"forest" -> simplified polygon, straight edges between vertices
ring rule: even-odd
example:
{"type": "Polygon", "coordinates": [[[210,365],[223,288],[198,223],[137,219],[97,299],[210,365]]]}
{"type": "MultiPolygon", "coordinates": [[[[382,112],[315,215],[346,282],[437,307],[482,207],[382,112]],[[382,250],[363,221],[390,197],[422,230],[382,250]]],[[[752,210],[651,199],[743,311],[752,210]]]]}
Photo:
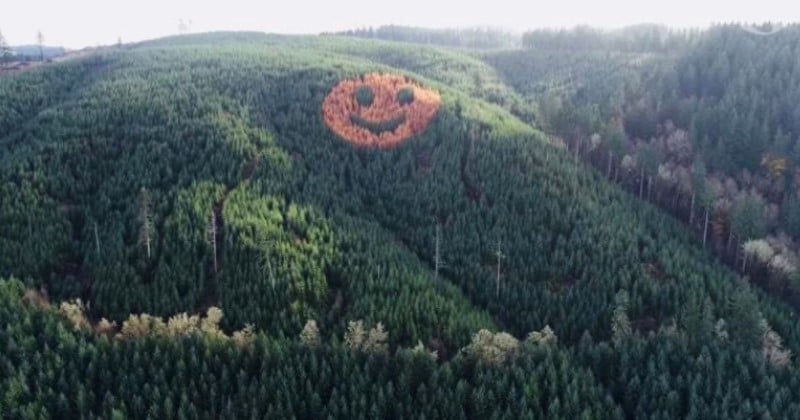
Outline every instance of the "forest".
{"type": "Polygon", "coordinates": [[[524,34],[514,46],[451,45],[424,31],[388,40],[356,33],[295,36],[234,32],[182,35],[100,49],[90,54],[0,78],[0,326],[0,418],[349,418],[751,419],[800,417],[800,372],[794,356],[800,349],[800,281],[797,275],[798,138],[800,115],[800,28],[790,27],[763,38],[730,25],[693,33],[640,27],[618,33],[538,32],[524,34]]]}
{"type": "Polygon", "coordinates": [[[764,289],[800,308],[800,277],[798,273],[798,240],[800,236],[800,110],[800,62],[797,58],[800,26],[791,24],[768,36],[758,35],[737,25],[720,25],[705,32],[689,31],[678,32],[648,25],[607,33],[580,27],[572,31],[534,31],[524,35],[525,52],[490,52],[485,57],[536,108],[543,128],[561,140],[574,155],[638,197],[666,210],[694,230],[703,246],[711,248],[723,261],[764,289]]]}
{"type": "Polygon", "coordinates": [[[369,38],[410,43],[428,44],[465,49],[491,49],[520,47],[522,38],[512,32],[500,29],[488,28],[432,29],[420,27],[413,27],[398,25],[384,25],[386,26],[372,27],[336,32],[334,34],[354,37],[369,38]]]}

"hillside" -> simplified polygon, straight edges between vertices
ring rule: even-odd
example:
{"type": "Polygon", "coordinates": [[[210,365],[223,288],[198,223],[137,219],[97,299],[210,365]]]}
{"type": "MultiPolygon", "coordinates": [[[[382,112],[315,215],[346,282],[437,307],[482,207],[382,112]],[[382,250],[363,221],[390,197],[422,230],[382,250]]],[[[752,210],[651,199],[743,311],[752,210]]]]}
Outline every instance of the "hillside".
{"type": "Polygon", "coordinates": [[[0,274],[0,322],[8,326],[0,336],[0,413],[10,418],[54,417],[353,418],[493,418],[746,418],[767,413],[774,418],[798,417],[800,385],[791,353],[800,350],[800,331],[793,310],[750,287],[701,248],[688,229],[651,205],[641,203],[575,161],[569,151],[553,146],[519,107],[527,106],[491,66],[463,52],[341,37],[288,37],[243,33],[221,33],[165,38],[0,78],[0,274]],[[375,79],[372,89],[330,103],[369,104],[404,103],[371,113],[356,107],[357,117],[381,115],[381,124],[373,127],[350,118],[358,134],[379,147],[360,147],[334,133],[323,104],[343,81],[361,85],[375,79]],[[412,133],[392,148],[380,142],[398,132],[398,126],[412,133]],[[426,101],[437,110],[428,121],[412,108],[426,101]],[[387,109],[405,109],[398,123],[383,117],[387,109]],[[379,81],[403,79],[404,93],[379,81]]]}
{"type": "Polygon", "coordinates": [[[540,124],[549,133],[563,138],[571,152],[640,198],[658,205],[694,229],[701,243],[713,250],[721,259],[764,289],[800,309],[800,245],[800,166],[800,119],[798,75],[800,64],[796,59],[800,32],[798,25],[780,26],[770,36],[752,32],[756,29],[735,25],[721,25],[704,32],[669,32],[665,28],[642,26],[614,32],[602,32],[579,28],[571,31],[534,31],[523,36],[528,49],[482,53],[482,57],[531,104],[537,104],[540,124]]]}

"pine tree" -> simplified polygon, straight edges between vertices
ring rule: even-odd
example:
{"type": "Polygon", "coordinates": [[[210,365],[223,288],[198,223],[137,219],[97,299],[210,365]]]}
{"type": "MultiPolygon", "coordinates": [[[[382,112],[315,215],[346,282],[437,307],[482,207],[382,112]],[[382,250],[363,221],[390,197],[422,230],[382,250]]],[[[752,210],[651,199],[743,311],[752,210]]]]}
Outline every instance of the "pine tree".
{"type": "Polygon", "coordinates": [[[749,194],[743,198],[734,203],[731,213],[731,230],[742,242],[764,236],[765,231],[763,212],[764,207],[763,200],[759,195],[749,194]]]}
{"type": "Polygon", "coordinates": [[[733,295],[728,306],[729,315],[727,319],[728,331],[732,338],[742,345],[747,348],[757,348],[761,347],[763,334],[762,316],[759,309],[757,299],[746,284],[741,283],[733,295]]]}
{"type": "Polygon", "coordinates": [[[714,322],[712,310],[713,305],[709,299],[702,301],[693,296],[689,302],[681,318],[681,326],[685,328],[690,348],[697,349],[708,341],[712,337],[714,328],[714,322]]]}

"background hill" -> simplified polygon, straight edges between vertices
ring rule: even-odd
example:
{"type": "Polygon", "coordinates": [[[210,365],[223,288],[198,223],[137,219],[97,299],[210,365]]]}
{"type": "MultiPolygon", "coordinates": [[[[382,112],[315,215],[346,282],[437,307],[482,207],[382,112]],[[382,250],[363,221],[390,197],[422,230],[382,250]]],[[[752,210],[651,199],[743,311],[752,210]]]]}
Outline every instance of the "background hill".
{"type": "Polygon", "coordinates": [[[18,46],[12,46],[11,49],[18,58],[23,58],[31,60],[38,60],[42,54],[45,59],[59,56],[67,52],[65,48],[57,46],[43,46],[40,51],[39,45],[20,45],[18,46]]]}
{"type": "Polygon", "coordinates": [[[434,29],[396,25],[387,25],[374,28],[366,28],[346,31],[335,33],[339,35],[353,36],[364,38],[377,39],[442,46],[467,49],[482,49],[515,48],[521,45],[522,40],[520,35],[500,29],[482,28],[434,29]]]}
{"type": "Polygon", "coordinates": [[[571,31],[536,31],[524,35],[525,51],[484,52],[483,57],[496,68],[502,77],[529,101],[538,104],[539,123],[550,133],[562,137],[572,152],[642,199],[655,203],[686,223],[724,261],[772,293],[798,306],[798,227],[800,175],[798,87],[796,51],[800,30],[797,26],[751,28],[738,25],[721,25],[704,32],[679,32],[644,26],[608,33],[581,28],[571,31]]]}
{"type": "MultiPolygon", "coordinates": [[[[168,38],[101,52],[0,79],[0,276],[0,319],[8,328],[0,336],[0,413],[9,417],[271,417],[608,418],[655,417],[748,418],[756,414],[795,417],[800,407],[791,397],[800,391],[791,352],[800,349],[800,331],[792,308],[742,282],[673,217],[623,191],[575,159],[589,154],[566,150],[539,129],[562,133],[540,104],[537,87],[527,91],[508,71],[506,52],[474,54],[431,47],[333,36],[290,37],[245,33],[218,33],[168,38]],[[443,102],[431,126],[392,150],[358,149],[334,135],[322,122],[321,101],[339,81],[374,72],[401,74],[440,94],[443,102]]],[[[575,92],[574,110],[597,107],[575,92]]],[[[621,52],[608,60],[626,64],[639,62],[621,52]]],[[[543,66],[539,74],[558,73],[543,66]]]]}

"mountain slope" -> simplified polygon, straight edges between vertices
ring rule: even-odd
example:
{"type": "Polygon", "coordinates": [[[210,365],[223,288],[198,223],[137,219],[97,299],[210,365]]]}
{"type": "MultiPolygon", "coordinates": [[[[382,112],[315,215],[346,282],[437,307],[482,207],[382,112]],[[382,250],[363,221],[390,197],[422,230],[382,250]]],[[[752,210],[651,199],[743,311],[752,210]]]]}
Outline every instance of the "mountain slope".
{"type": "Polygon", "coordinates": [[[756,35],[753,28],[730,24],[717,26],[707,31],[663,32],[663,28],[643,27],[605,33],[580,30],[530,33],[526,38],[532,40],[528,49],[484,53],[481,57],[530,102],[538,104],[541,125],[551,134],[562,137],[573,153],[642,199],[655,203],[687,224],[720,259],[770,293],[800,308],[799,270],[800,206],[800,149],[797,102],[800,97],[797,54],[800,37],[798,25],[781,26],[770,36],[756,35]]]}
{"type": "Polygon", "coordinates": [[[323,412],[340,418],[369,411],[384,417],[395,403],[403,407],[388,415],[550,417],[690,416],[733,417],[768,410],[776,417],[797,413],[798,403],[784,397],[798,391],[793,366],[777,366],[762,356],[764,334],[771,331],[797,352],[800,334],[790,310],[750,290],[693,243],[689,233],[655,209],[639,203],[574,162],[570,155],[548,143],[539,131],[443,74],[459,74],[461,63],[475,62],[459,53],[399,46],[393,59],[376,58],[389,44],[333,38],[293,38],[240,34],[211,34],[161,40],[0,79],[0,127],[9,127],[0,138],[3,203],[0,209],[0,275],[17,277],[59,301],[81,296],[93,322],[102,317],[120,323],[140,311],[163,317],[223,308],[222,330],[231,332],[252,324],[258,333],[250,350],[198,336],[178,339],[112,340],[87,332],[67,332],[52,310],[16,304],[23,292],[15,280],[3,284],[8,323],[21,325],[2,343],[7,380],[0,385],[12,414],[45,409],[49,412],[144,415],[136,388],[142,381],[135,362],[158,348],[152,374],[163,379],[145,398],[158,401],[163,417],[194,411],[208,417],[259,415],[313,417],[323,412]],[[339,81],[374,72],[400,73],[441,94],[442,104],[431,126],[390,151],[356,148],[332,134],[321,118],[321,101],[339,81]],[[70,381],[94,396],[84,405],[79,395],[39,397],[19,384],[44,383],[51,394],[58,381],[45,367],[17,366],[17,358],[53,356],[41,342],[51,340],[63,355],[85,348],[89,355],[70,366],[70,381]],[[358,354],[352,339],[341,341],[355,319],[386,326],[390,354],[358,354]],[[168,385],[173,363],[189,371],[201,390],[184,391],[168,385]],[[310,318],[319,324],[322,345],[313,348],[293,340],[310,318]],[[522,345],[507,335],[473,334],[484,328],[505,330],[517,337],[551,326],[559,342],[536,333],[522,345]],[[425,74],[415,63],[428,55],[448,69],[425,74]],[[686,376],[685,366],[712,369],[715,376],[686,376]],[[259,397],[261,389],[278,388],[281,396],[259,397]],[[433,363],[424,349],[437,351],[441,364],[433,363]],[[130,388],[107,388],[118,381],[130,381],[130,388]],[[436,276],[436,254],[446,263],[436,276]],[[745,396],[751,406],[729,404],[745,396]],[[107,375],[96,367],[115,364],[107,375]],[[705,392],[715,379],[717,393],[705,392]]]}

